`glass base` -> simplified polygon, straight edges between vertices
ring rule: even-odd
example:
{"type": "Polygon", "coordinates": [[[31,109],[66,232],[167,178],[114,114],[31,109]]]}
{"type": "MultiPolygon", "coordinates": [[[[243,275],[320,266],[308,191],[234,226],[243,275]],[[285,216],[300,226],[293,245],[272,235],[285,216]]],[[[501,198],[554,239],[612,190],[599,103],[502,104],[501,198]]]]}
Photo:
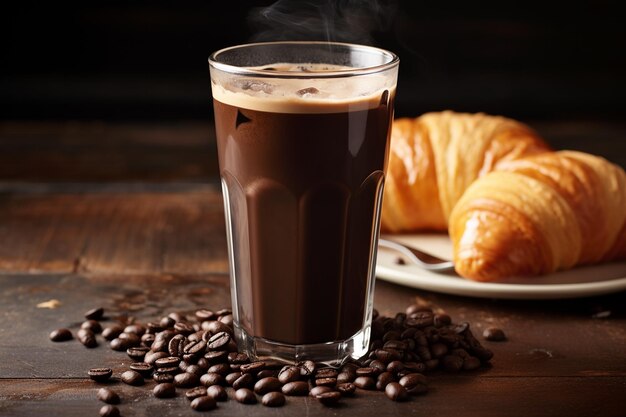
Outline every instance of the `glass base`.
{"type": "Polygon", "coordinates": [[[347,340],[316,344],[294,345],[271,341],[260,337],[251,336],[239,326],[234,325],[235,335],[240,352],[245,352],[251,360],[271,360],[289,364],[294,364],[301,361],[310,360],[330,366],[337,367],[349,360],[362,358],[368,351],[370,336],[370,326],[362,329],[347,340]]]}

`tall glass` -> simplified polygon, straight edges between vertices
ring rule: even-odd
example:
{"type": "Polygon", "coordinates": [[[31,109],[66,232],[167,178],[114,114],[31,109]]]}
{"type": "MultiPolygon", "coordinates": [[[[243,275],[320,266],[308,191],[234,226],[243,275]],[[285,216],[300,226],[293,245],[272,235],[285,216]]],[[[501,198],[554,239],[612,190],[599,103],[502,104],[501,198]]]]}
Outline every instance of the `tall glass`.
{"type": "Polygon", "coordinates": [[[314,42],[272,42],[235,46],[215,52],[209,60],[220,169],[224,201],[230,266],[232,302],[235,333],[239,347],[253,359],[269,358],[292,362],[308,359],[333,364],[365,355],[369,344],[381,204],[399,60],[393,53],[373,47],[340,43],[314,42]]]}

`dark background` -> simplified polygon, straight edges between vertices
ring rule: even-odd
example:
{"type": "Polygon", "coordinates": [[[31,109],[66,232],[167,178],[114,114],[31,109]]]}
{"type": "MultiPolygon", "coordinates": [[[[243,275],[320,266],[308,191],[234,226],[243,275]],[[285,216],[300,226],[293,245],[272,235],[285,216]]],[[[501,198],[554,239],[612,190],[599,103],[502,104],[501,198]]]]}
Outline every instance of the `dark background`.
{"type": "Polygon", "coordinates": [[[615,1],[526,2],[360,1],[278,2],[271,1],[224,1],[217,10],[215,1],[87,1],[80,3],[39,2],[21,1],[2,12],[0,87],[0,114],[2,119],[170,120],[185,119],[210,120],[212,116],[207,59],[210,53],[219,48],[258,39],[269,39],[279,33],[291,39],[327,38],[368,43],[395,51],[401,58],[397,116],[416,115],[432,110],[482,111],[523,119],[624,119],[623,104],[626,93],[626,25],[615,1]],[[308,31],[292,24],[300,19],[314,27],[308,31]],[[260,13],[274,3],[269,21],[260,13]],[[327,32],[322,26],[336,29],[327,32]]]}

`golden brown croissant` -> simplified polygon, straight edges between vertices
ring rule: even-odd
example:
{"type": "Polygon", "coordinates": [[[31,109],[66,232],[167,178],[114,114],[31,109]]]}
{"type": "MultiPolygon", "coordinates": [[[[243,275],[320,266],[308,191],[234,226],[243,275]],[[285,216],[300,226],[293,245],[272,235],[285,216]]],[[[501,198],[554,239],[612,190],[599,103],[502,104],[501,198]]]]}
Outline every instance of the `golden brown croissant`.
{"type": "Polygon", "coordinates": [[[626,175],[622,169],[602,158],[581,152],[561,151],[542,154],[500,164],[497,172],[492,172],[475,181],[465,192],[452,211],[449,220],[449,232],[453,243],[455,267],[459,274],[470,279],[482,281],[496,281],[506,277],[545,274],[579,265],[626,258],[626,175]]]}
{"type": "Polygon", "coordinates": [[[405,232],[419,230],[447,230],[449,213],[466,189],[480,176],[494,169],[504,162],[547,151],[550,147],[527,126],[511,119],[479,113],[473,114],[445,111],[425,114],[415,119],[401,118],[393,122],[389,162],[387,171],[381,219],[382,232],[405,232]]]}

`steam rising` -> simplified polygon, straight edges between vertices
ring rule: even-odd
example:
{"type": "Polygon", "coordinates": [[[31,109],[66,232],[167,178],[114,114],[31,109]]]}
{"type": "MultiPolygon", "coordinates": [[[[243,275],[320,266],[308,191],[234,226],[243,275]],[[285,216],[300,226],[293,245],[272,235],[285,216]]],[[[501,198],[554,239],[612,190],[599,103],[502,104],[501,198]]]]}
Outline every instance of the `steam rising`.
{"type": "Polygon", "coordinates": [[[269,7],[252,9],[249,15],[249,21],[255,35],[250,40],[255,41],[302,40],[334,41],[367,44],[373,44],[372,33],[376,31],[384,31],[391,25],[396,9],[396,0],[391,0],[278,0],[269,7]]]}

